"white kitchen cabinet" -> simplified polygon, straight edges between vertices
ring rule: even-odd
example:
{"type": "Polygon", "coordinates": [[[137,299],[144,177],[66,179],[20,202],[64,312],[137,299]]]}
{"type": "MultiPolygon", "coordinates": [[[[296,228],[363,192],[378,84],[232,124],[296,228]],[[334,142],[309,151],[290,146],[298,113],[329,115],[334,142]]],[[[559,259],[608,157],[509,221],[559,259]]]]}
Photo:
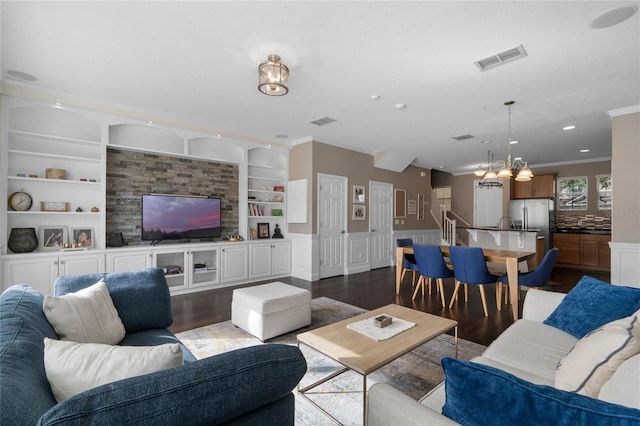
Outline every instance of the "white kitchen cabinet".
{"type": "Polygon", "coordinates": [[[262,279],[271,277],[288,275],[290,273],[291,265],[290,261],[291,257],[291,245],[290,241],[281,241],[275,242],[273,240],[267,243],[255,243],[250,245],[251,252],[250,259],[250,279],[262,279]]]}
{"type": "Polygon", "coordinates": [[[62,254],[57,253],[51,255],[24,256],[3,262],[5,274],[4,283],[4,289],[15,284],[26,284],[46,295],[53,295],[53,286],[55,279],[59,276],[104,272],[104,254],[100,253],[66,254],[62,254]]]}
{"type": "Polygon", "coordinates": [[[224,245],[220,247],[221,253],[220,257],[221,269],[221,282],[224,283],[247,280],[249,276],[248,271],[248,265],[249,253],[247,244],[241,243],[233,243],[235,244],[224,245]]]}

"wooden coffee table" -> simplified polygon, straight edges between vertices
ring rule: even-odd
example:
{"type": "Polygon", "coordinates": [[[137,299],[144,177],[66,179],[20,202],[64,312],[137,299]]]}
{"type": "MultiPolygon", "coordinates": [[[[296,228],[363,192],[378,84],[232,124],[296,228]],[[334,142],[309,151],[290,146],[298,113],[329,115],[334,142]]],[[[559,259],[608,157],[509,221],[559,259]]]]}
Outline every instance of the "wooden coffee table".
{"type": "Polygon", "coordinates": [[[366,402],[367,376],[383,366],[449,330],[454,329],[454,339],[455,343],[454,356],[458,355],[457,321],[422,312],[394,304],[392,304],[313,330],[297,335],[298,345],[304,344],[340,363],[345,367],[320,380],[302,388],[298,385],[298,393],[339,424],[340,422],[306,395],[306,392],[335,377],[349,370],[355,371],[363,376],[363,424],[366,424],[366,402]],[[398,318],[415,323],[414,327],[386,340],[378,341],[356,331],[346,328],[348,324],[368,318],[372,318],[384,313],[398,318]]]}

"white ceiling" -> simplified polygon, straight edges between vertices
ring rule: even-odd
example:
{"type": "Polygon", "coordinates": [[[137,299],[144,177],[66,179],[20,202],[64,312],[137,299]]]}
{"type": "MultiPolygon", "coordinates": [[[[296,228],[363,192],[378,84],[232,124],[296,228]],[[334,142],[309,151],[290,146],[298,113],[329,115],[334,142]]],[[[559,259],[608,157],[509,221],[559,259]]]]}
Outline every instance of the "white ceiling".
{"type": "Polygon", "coordinates": [[[511,151],[534,166],[611,157],[611,124],[607,111],[640,105],[640,12],[618,25],[594,31],[588,23],[607,10],[639,1],[508,1],[270,2],[152,2],[0,2],[2,79],[5,85],[27,86],[126,107],[208,128],[227,137],[288,146],[312,139],[368,153],[387,151],[416,158],[414,164],[455,173],[469,173],[486,160],[488,149],[500,160],[506,156],[508,111],[503,102],[515,99],[512,111],[512,138],[521,141],[511,151]],[[289,95],[270,98],[257,90],[257,65],[271,53],[279,54],[290,69],[289,95]],[[473,62],[522,44],[529,56],[481,73],[473,62]],[[21,71],[37,77],[32,84],[10,78],[7,71],[21,71]],[[320,128],[309,123],[326,115],[338,121],[320,128]],[[475,138],[456,142],[452,137],[469,133],[475,138]],[[563,125],[576,124],[574,131],[562,131],[563,125]],[[398,111],[393,106],[404,102],[408,108],[398,111]]]}

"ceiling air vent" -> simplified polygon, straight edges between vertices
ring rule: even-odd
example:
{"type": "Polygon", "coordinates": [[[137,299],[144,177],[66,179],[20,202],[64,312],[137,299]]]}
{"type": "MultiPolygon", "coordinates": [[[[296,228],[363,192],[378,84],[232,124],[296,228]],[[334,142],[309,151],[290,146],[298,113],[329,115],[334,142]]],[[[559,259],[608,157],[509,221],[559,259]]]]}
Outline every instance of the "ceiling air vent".
{"type": "Polygon", "coordinates": [[[454,136],[453,139],[457,141],[460,141],[468,139],[474,138],[474,136],[470,134],[464,134],[462,135],[454,136]]]}
{"type": "Polygon", "coordinates": [[[322,117],[313,121],[311,121],[311,124],[314,124],[318,126],[323,126],[337,121],[337,120],[326,116],[324,117],[322,117]]]}
{"type": "Polygon", "coordinates": [[[517,59],[523,58],[527,56],[527,54],[523,46],[519,44],[519,46],[513,48],[480,60],[475,62],[475,65],[482,71],[498,66],[517,59]]]}

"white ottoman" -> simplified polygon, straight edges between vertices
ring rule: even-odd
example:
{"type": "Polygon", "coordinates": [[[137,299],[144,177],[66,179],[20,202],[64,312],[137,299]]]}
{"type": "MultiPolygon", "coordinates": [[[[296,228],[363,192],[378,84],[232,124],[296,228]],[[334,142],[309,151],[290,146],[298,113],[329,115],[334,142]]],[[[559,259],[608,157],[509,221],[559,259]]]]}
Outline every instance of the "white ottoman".
{"type": "Polygon", "coordinates": [[[263,341],[268,339],[311,324],[311,293],[307,290],[280,282],[275,282],[267,284],[233,290],[231,320],[233,324],[263,341]]]}

